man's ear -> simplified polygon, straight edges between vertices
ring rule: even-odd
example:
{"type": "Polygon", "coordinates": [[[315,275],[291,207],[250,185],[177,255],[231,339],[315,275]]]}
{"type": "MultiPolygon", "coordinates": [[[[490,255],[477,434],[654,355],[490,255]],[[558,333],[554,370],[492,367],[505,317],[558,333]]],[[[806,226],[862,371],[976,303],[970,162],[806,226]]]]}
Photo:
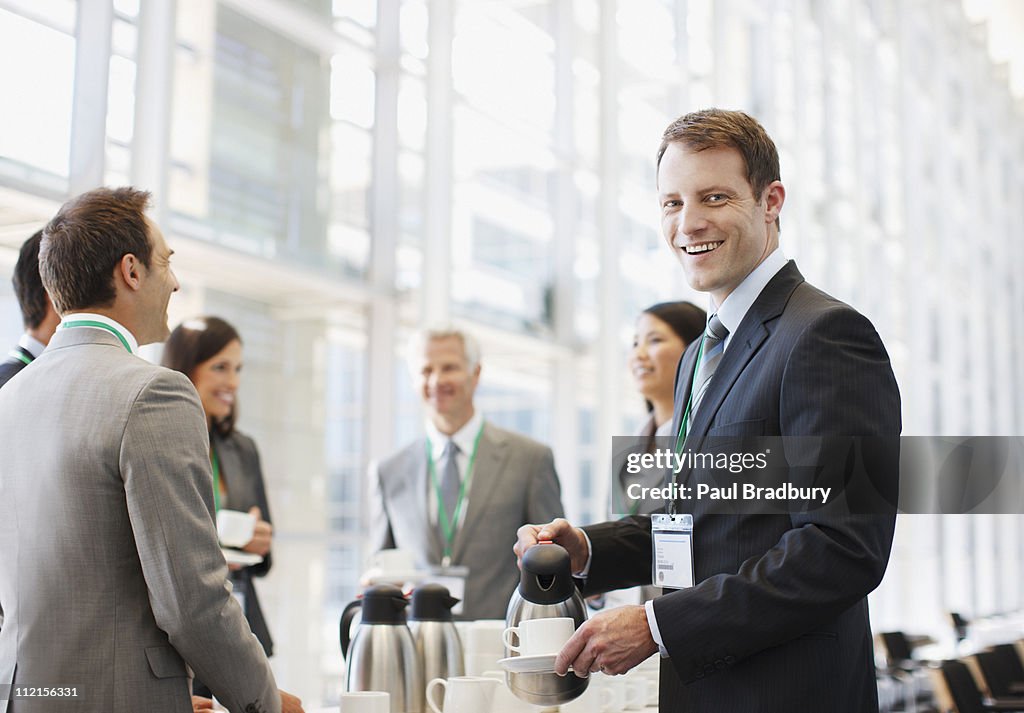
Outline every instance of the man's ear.
{"type": "Polygon", "coordinates": [[[785,200],[785,189],[781,181],[775,180],[765,190],[764,197],[766,208],[765,223],[774,223],[778,218],[785,200]]]}
{"type": "Polygon", "coordinates": [[[120,276],[127,287],[136,292],[141,286],[142,276],[142,264],[134,254],[128,253],[123,256],[115,269],[115,275],[120,276]]]}

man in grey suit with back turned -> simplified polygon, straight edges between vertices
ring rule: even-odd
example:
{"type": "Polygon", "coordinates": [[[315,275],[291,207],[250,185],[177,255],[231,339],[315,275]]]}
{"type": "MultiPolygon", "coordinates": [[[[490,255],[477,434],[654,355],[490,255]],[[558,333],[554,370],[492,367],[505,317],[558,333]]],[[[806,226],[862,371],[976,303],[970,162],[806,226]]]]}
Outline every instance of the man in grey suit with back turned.
{"type": "MultiPolygon", "coordinates": [[[[690,453],[727,439],[800,436],[799,443],[868,438],[873,445],[869,474],[893,506],[898,479],[899,394],[884,346],[869,321],[851,308],[808,284],[779,248],[779,216],[785,197],[775,145],[760,124],[742,112],[712,109],[682,116],[666,129],[658,155],[657,178],[663,235],[693,288],[710,293],[708,332],[689,346],[677,370],[673,441],[690,453]]],[[[622,673],[661,651],[661,711],[868,713],[878,707],[866,596],[882,580],[891,548],[895,515],[891,507],[853,512],[849,488],[827,506],[769,512],[712,512],[712,503],[692,499],[675,501],[674,508],[692,515],[692,580],[644,605],[602,612],[581,627],[558,655],[555,671],[622,673]]],[[[563,520],[521,528],[515,550],[520,555],[542,537],[565,545],[588,592],[652,582],[652,519],[648,515],[576,529],[563,520]]],[[[682,470],[678,483],[706,485],[709,471],[682,470]]],[[[784,469],[783,476],[803,486],[812,468],[784,469]]],[[[659,551],[658,572],[666,572],[668,548],[659,551]]]]}
{"type": "Polygon", "coordinates": [[[461,619],[502,619],[519,578],[514,556],[508,551],[507,538],[527,522],[546,522],[563,514],[559,484],[550,447],[486,422],[472,402],[481,372],[479,345],[471,335],[454,329],[438,329],[417,334],[410,343],[407,357],[429,415],[426,425],[427,437],[415,441],[370,470],[370,551],[395,547],[412,552],[420,569],[441,565],[468,567],[461,619]]]}
{"type": "Polygon", "coordinates": [[[0,634],[0,686],[12,688],[0,701],[0,713],[131,711],[191,712],[189,665],[231,711],[250,713],[302,711],[298,699],[277,690],[268,662],[227,585],[227,568],[217,542],[206,424],[197,394],[185,375],[150,364],[137,356],[138,346],[167,339],[167,301],[179,286],[170,266],[171,253],[158,227],[143,214],[150,194],[129,188],[93,190],[67,202],[44,230],[39,271],[63,321],[43,355],[0,391],[0,605],[5,619],[0,634]]]}

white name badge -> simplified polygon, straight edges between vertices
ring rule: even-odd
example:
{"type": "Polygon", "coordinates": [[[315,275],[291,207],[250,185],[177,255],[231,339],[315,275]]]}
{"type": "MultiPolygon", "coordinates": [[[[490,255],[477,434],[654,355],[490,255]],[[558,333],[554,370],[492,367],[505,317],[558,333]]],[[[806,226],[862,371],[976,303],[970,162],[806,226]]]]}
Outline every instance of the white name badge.
{"type": "Polygon", "coordinates": [[[692,540],[693,536],[693,519],[691,514],[653,514],[652,520],[653,555],[652,570],[652,581],[655,586],[676,589],[683,589],[694,586],[693,556],[692,540]]]}

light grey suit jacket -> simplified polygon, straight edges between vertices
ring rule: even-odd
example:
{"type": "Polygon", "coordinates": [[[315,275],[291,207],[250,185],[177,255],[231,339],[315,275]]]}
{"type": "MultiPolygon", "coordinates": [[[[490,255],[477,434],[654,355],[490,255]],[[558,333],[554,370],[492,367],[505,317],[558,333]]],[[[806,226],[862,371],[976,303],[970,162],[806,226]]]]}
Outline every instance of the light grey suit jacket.
{"type": "MultiPolygon", "coordinates": [[[[465,518],[453,541],[452,564],[466,566],[470,569],[461,619],[503,619],[512,593],[518,584],[519,574],[512,548],[518,527],[528,523],[545,523],[563,515],[559,484],[551,449],[535,441],[485,422],[472,475],[465,518]]],[[[431,523],[428,516],[428,470],[424,439],[418,439],[370,470],[370,551],[396,547],[414,553],[417,567],[423,568],[441,563],[443,544],[439,528],[431,523]]]]}
{"type": "Polygon", "coordinates": [[[0,713],[131,711],[191,712],[187,662],[232,712],[280,713],[280,700],[268,661],[227,586],[228,570],[219,549],[213,517],[212,479],[205,420],[195,389],[185,376],[131,355],[112,334],[91,327],[59,330],[34,366],[0,391],[0,605],[5,616],[0,636],[0,684],[77,687],[77,698],[0,700],[0,713]]]}

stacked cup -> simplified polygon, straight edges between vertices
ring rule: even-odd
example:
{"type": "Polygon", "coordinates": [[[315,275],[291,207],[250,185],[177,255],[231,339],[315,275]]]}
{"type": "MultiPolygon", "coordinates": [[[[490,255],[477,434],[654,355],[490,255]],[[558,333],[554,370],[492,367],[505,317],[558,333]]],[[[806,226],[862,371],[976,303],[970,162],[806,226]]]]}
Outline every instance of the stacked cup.
{"type": "Polygon", "coordinates": [[[459,676],[446,679],[436,678],[429,683],[426,689],[426,699],[429,707],[435,713],[491,713],[495,691],[500,682],[492,678],[471,676],[459,676]],[[438,707],[435,701],[435,692],[439,687],[444,689],[442,707],[438,707]]]}
{"type": "Polygon", "coordinates": [[[465,668],[466,674],[472,676],[481,676],[486,671],[499,669],[498,661],[505,656],[502,634],[505,628],[505,622],[501,620],[477,620],[468,623],[464,629],[463,647],[465,668]]]}

